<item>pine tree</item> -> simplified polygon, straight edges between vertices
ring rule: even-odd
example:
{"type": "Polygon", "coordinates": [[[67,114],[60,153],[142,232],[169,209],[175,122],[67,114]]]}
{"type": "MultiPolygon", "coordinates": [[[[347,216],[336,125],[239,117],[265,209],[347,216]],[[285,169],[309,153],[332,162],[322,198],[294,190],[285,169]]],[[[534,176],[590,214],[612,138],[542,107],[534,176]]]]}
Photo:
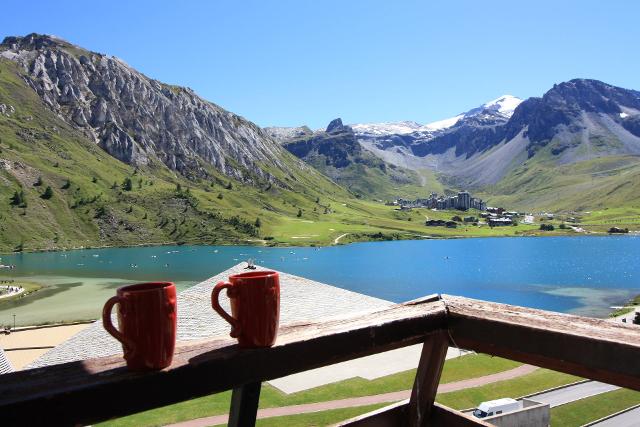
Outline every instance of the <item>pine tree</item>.
{"type": "Polygon", "coordinates": [[[18,206],[26,205],[25,200],[24,193],[22,190],[18,191],[16,190],[11,198],[11,205],[18,206]]]}
{"type": "Polygon", "coordinates": [[[254,225],[256,228],[260,228],[261,226],[261,221],[259,217],[257,217],[255,221],[254,225]]]}
{"type": "Polygon", "coordinates": [[[302,210],[299,208],[297,215],[297,217],[302,217],[302,210]]]}
{"type": "Polygon", "coordinates": [[[131,178],[127,177],[126,177],[123,182],[122,185],[122,189],[125,191],[131,191],[132,189],[132,182],[131,178]]]}
{"type": "Polygon", "coordinates": [[[44,192],[41,196],[41,198],[46,200],[50,199],[53,195],[53,192],[50,186],[47,186],[44,192]]]}

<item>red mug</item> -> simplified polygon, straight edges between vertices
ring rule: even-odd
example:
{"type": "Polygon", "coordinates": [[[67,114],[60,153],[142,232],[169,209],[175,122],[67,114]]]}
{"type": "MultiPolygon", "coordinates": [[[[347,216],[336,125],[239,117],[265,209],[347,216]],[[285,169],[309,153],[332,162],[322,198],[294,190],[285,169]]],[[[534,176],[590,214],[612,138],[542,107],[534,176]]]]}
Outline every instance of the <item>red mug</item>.
{"type": "Polygon", "coordinates": [[[104,328],[115,338],[122,343],[125,358],[128,368],[135,371],[161,369],[170,365],[172,361],[176,339],[177,313],[176,288],[174,284],[169,282],[143,283],[122,287],[117,290],[117,295],[109,299],[104,306],[102,316],[104,328]],[[118,322],[120,330],[116,329],[110,320],[114,304],[118,304],[118,322]]]}
{"type": "Polygon", "coordinates": [[[268,347],[274,345],[277,335],[279,322],[280,302],[279,274],[274,271],[256,271],[229,276],[229,282],[218,282],[212,292],[212,307],[219,314],[232,326],[230,336],[238,339],[239,347],[268,347]],[[219,293],[226,288],[230,301],[232,315],[228,314],[219,304],[219,293]]]}

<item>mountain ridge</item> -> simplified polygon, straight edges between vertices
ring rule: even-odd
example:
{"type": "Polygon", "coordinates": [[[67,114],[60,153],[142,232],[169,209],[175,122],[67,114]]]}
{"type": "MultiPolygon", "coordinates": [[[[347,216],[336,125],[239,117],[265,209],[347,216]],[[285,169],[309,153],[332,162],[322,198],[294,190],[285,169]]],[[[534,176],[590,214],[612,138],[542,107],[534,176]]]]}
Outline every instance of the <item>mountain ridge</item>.
{"type": "MultiPolygon", "coordinates": [[[[6,38],[0,50],[0,251],[47,250],[84,247],[180,243],[229,243],[268,242],[262,238],[286,226],[301,213],[316,220],[322,215],[332,216],[331,202],[352,200],[348,192],[282,148],[254,124],[198,98],[190,90],[162,84],[127,68],[123,61],[92,53],[57,38],[31,35],[24,38],[6,38]],[[169,150],[153,136],[169,125],[178,139],[200,132],[201,141],[210,140],[229,151],[220,152],[227,168],[218,168],[215,161],[208,162],[199,153],[208,147],[182,140],[169,150]],[[192,119],[198,121],[193,105],[203,106],[205,110],[198,125],[188,126],[179,109],[170,117],[155,121],[144,115],[155,111],[150,106],[170,105],[173,91],[179,92],[174,99],[188,104],[192,119]],[[132,159],[113,151],[101,136],[118,136],[124,141],[124,152],[139,157],[132,159]],[[254,137],[267,147],[265,158],[244,156],[248,151],[252,156],[259,150],[249,137],[254,137]],[[184,158],[183,169],[166,160],[181,153],[184,158]],[[89,72],[104,60],[103,73],[89,72]],[[208,114],[221,119],[222,125],[206,120],[208,114]],[[102,101],[110,106],[105,115],[99,112],[102,101]],[[141,140],[149,144],[136,151],[135,147],[141,140]],[[200,124],[211,123],[205,136],[200,124]],[[193,172],[189,169],[191,160],[198,165],[193,172]],[[15,43],[26,43],[32,47],[22,48],[15,43]],[[135,88],[144,88],[139,95],[135,88]]],[[[290,242],[281,232],[280,239],[290,242]]]]}
{"type": "MultiPolygon", "coordinates": [[[[593,183],[594,191],[603,191],[602,199],[588,204],[603,206],[613,193],[627,187],[601,179],[600,166],[616,159],[630,167],[636,167],[640,153],[640,92],[617,87],[592,79],[574,79],[555,85],[540,97],[532,97],[522,101],[514,97],[503,96],[452,118],[441,121],[435,130],[414,122],[399,122],[376,124],[351,124],[360,146],[388,164],[414,172],[434,174],[440,185],[450,189],[470,189],[526,208],[526,193],[538,191],[525,185],[515,187],[509,183],[519,182],[519,177],[526,176],[534,180],[528,169],[536,168],[551,181],[558,181],[555,175],[560,169],[575,181],[566,190],[573,196],[578,190],[578,183],[587,179],[593,183]],[[584,177],[585,165],[593,163],[595,179],[584,177]],[[509,106],[501,111],[501,107],[499,100],[509,106]],[[524,193],[516,196],[519,187],[524,193]]],[[[551,203],[548,197],[533,198],[531,206],[538,206],[536,200],[545,200],[542,206],[571,207],[560,203],[551,203]]],[[[640,196],[629,193],[631,203],[637,202],[640,196]]],[[[562,186],[558,183],[557,193],[562,194],[562,186]]],[[[431,191],[434,187],[425,187],[424,192],[431,191]]]]}
{"type": "MultiPolygon", "coordinates": [[[[207,177],[209,166],[234,179],[255,183],[261,180],[282,185],[281,181],[270,173],[261,163],[286,171],[291,168],[280,159],[287,154],[260,127],[201,98],[190,89],[165,84],[150,78],[130,67],[120,59],[82,49],[58,38],[44,35],[31,34],[24,37],[6,37],[0,47],[0,55],[17,63],[24,70],[30,85],[41,97],[44,103],[67,122],[76,127],[114,157],[134,166],[146,165],[155,160],[184,175],[207,177]]],[[[304,170],[305,166],[300,162],[298,169],[304,170]]]]}

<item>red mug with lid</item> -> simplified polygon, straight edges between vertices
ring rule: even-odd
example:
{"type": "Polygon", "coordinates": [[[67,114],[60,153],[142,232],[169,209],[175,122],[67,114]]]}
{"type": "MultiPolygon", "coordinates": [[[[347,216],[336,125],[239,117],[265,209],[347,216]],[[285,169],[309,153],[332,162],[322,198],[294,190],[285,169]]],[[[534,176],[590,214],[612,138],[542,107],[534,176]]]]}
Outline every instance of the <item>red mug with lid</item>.
{"type": "Polygon", "coordinates": [[[274,344],[277,336],[280,308],[280,297],[279,274],[274,271],[255,271],[229,276],[229,282],[218,282],[212,292],[212,307],[219,314],[232,326],[230,336],[237,339],[240,347],[268,347],[274,344]],[[219,303],[219,294],[225,287],[230,300],[231,310],[231,315],[222,308],[219,303]]]}
{"type": "Polygon", "coordinates": [[[170,365],[172,361],[176,339],[177,313],[176,288],[174,284],[169,282],[152,282],[132,285],[119,288],[116,295],[108,300],[103,309],[102,317],[104,328],[115,338],[122,343],[125,358],[128,368],[135,371],[161,369],[170,365]],[[111,320],[111,312],[115,304],[118,304],[117,314],[118,318],[119,330],[114,327],[111,320]]]}

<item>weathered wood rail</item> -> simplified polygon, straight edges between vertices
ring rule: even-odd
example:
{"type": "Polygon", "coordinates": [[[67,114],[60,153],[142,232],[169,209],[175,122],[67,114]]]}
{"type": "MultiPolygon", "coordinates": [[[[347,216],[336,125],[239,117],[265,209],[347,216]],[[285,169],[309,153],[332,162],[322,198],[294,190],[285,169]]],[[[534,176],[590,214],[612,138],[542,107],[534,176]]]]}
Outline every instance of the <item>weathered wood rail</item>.
{"type": "Polygon", "coordinates": [[[101,358],[0,375],[0,414],[3,425],[74,425],[89,424],[233,388],[230,425],[254,425],[261,382],[307,370],[423,342],[423,349],[411,398],[389,408],[351,420],[346,425],[368,426],[389,425],[488,425],[433,402],[448,345],[500,356],[633,389],[640,391],[640,328],[606,321],[449,296],[432,296],[369,313],[281,327],[275,347],[260,349],[239,349],[230,338],[178,345],[172,365],[161,371],[145,373],[129,373],[120,357],[101,358]]]}

